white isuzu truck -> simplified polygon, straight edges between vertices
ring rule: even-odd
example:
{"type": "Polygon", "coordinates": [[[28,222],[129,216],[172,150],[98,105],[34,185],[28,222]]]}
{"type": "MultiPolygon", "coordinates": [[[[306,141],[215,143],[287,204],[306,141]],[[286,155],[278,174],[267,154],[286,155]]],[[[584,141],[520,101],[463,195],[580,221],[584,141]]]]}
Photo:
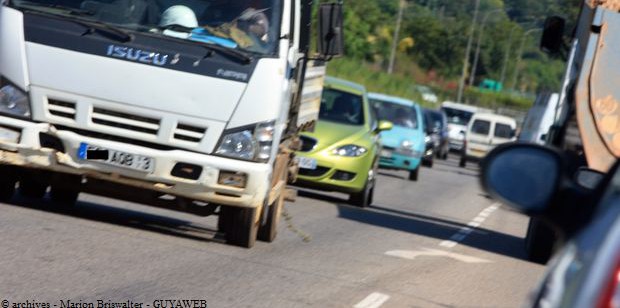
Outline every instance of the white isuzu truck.
{"type": "Polygon", "coordinates": [[[51,201],[58,206],[72,206],[80,192],[88,192],[206,216],[219,214],[218,227],[229,243],[251,248],[256,240],[272,241],[275,237],[287,180],[295,175],[295,164],[290,154],[299,146],[298,131],[311,128],[318,115],[325,60],[342,53],[342,4],[315,5],[306,0],[0,0],[0,200],[9,200],[18,186],[22,196],[41,198],[49,191],[51,201]],[[318,7],[318,54],[310,51],[312,10],[318,7]]]}

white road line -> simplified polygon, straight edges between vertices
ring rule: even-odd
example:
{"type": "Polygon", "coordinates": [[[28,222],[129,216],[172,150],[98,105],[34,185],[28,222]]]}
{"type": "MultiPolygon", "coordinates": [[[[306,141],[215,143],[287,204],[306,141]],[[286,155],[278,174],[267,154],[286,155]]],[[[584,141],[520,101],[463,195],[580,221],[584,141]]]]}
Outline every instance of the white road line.
{"type": "Polygon", "coordinates": [[[385,302],[389,300],[390,296],[381,293],[375,292],[374,292],[369,295],[363,300],[352,307],[357,308],[377,308],[383,305],[385,302]]]}
{"type": "Polygon", "coordinates": [[[462,254],[453,253],[445,251],[439,250],[434,249],[422,248],[422,250],[417,251],[399,250],[389,251],[384,254],[391,256],[406,259],[413,260],[420,256],[445,257],[453,259],[459,261],[467,263],[490,263],[491,261],[484,259],[466,255],[462,254]]]}
{"type": "Polygon", "coordinates": [[[459,229],[456,233],[451,236],[449,240],[445,240],[439,243],[439,246],[447,248],[453,248],[457,245],[464,240],[477,228],[495,211],[499,208],[500,204],[499,203],[495,203],[482,211],[471,221],[465,226],[459,229]]]}
{"type": "Polygon", "coordinates": [[[439,246],[447,248],[451,248],[455,247],[458,243],[451,240],[445,240],[440,243],[439,246]]]}

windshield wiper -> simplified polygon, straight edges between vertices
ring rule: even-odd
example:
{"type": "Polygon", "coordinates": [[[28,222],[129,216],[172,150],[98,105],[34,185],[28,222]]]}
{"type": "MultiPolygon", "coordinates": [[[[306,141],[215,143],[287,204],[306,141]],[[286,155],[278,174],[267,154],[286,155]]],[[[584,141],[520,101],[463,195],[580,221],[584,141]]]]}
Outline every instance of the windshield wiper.
{"type": "MultiPolygon", "coordinates": [[[[240,61],[245,65],[249,64],[253,61],[253,57],[239,50],[225,47],[221,46],[216,43],[208,43],[197,40],[180,39],[186,43],[191,42],[192,44],[196,43],[210,51],[210,52],[215,51],[230,57],[232,57],[240,61]]],[[[168,30],[186,33],[192,33],[194,28],[185,27],[180,25],[173,24],[160,28],[163,30],[168,30]]],[[[205,58],[209,57],[210,55],[209,53],[205,58]]],[[[173,38],[173,36],[169,36],[173,38]]]]}
{"type": "Polygon", "coordinates": [[[73,15],[86,16],[91,16],[95,14],[94,12],[87,10],[75,8],[58,4],[52,3],[41,3],[29,1],[24,1],[20,4],[25,4],[29,6],[35,7],[39,6],[40,7],[44,7],[58,9],[66,11],[73,15]]]}
{"type": "MultiPolygon", "coordinates": [[[[105,34],[115,40],[124,43],[132,41],[134,37],[129,33],[121,29],[108,24],[97,21],[73,18],[68,18],[65,16],[30,8],[27,11],[31,13],[48,16],[60,20],[72,22],[86,28],[86,32],[83,33],[82,36],[89,35],[99,31],[105,34]]],[[[87,15],[89,11],[79,10],[67,7],[66,10],[67,11],[74,15],[87,15]]],[[[62,7],[64,11],[66,7],[54,5],[45,5],[45,7],[55,7],[53,8],[62,7]]]]}
{"type": "Polygon", "coordinates": [[[74,19],[71,19],[71,21],[82,26],[88,30],[81,36],[89,35],[94,33],[100,31],[108,35],[115,36],[115,40],[125,43],[130,42],[134,39],[133,35],[121,29],[108,24],[96,21],[90,21],[74,19]]]}

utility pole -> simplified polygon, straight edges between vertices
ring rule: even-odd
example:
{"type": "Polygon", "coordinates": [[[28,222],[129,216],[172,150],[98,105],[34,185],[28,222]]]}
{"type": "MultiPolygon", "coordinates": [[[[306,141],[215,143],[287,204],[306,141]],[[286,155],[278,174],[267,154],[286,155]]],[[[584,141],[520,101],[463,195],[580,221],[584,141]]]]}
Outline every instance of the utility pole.
{"type": "Polygon", "coordinates": [[[404,9],[406,4],[405,0],[399,0],[399,10],[394,34],[393,39],[390,57],[388,69],[388,74],[392,74],[393,73],[393,69],[395,62],[396,53],[398,45],[398,40],[400,35],[400,31],[402,20],[404,9]]]}
{"type": "Polygon", "coordinates": [[[480,54],[481,44],[482,39],[484,34],[484,30],[486,25],[486,23],[491,13],[502,11],[504,10],[502,9],[493,9],[495,10],[488,11],[484,16],[481,23],[478,36],[476,49],[475,51],[474,60],[471,71],[470,78],[468,84],[470,87],[473,86],[474,82],[480,54]]]}
{"type": "Polygon", "coordinates": [[[464,58],[462,71],[462,75],[460,79],[458,92],[457,97],[457,102],[460,103],[462,102],[463,93],[465,85],[465,81],[468,69],[469,60],[469,56],[471,51],[471,47],[477,21],[479,8],[480,4],[480,0],[476,0],[475,4],[475,8],[472,21],[472,24],[470,28],[466,50],[464,58]]]}
{"type": "Polygon", "coordinates": [[[511,29],[509,36],[508,43],[505,50],[504,61],[501,72],[500,83],[503,87],[504,85],[505,77],[509,58],[510,54],[510,48],[511,48],[514,31],[517,27],[515,24],[511,29]]]}
{"type": "Polygon", "coordinates": [[[520,67],[519,67],[521,63],[523,55],[523,51],[526,39],[529,34],[536,31],[542,31],[542,29],[540,28],[535,28],[527,31],[523,34],[519,50],[517,54],[517,59],[516,66],[514,72],[512,86],[512,91],[516,90],[517,86],[519,71],[520,71],[520,67]]]}

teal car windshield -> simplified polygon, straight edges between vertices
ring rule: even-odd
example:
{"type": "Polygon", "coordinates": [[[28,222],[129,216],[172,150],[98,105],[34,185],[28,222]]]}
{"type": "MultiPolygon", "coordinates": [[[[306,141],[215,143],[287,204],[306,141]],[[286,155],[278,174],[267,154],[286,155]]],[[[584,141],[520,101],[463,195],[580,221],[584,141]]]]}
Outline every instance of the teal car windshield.
{"type": "Polygon", "coordinates": [[[322,96],[319,119],[349,125],[363,125],[365,122],[363,106],[363,97],[352,93],[326,88],[323,92],[322,96]]]}
{"type": "Polygon", "coordinates": [[[419,124],[418,122],[418,118],[416,109],[412,107],[408,107],[403,105],[374,99],[375,100],[371,99],[371,105],[377,116],[379,120],[388,121],[392,122],[396,126],[413,129],[417,129],[419,124]]]}
{"type": "Polygon", "coordinates": [[[282,0],[251,0],[232,1],[210,0],[181,1],[177,0],[132,0],[116,1],[104,0],[68,1],[46,0],[10,0],[9,5],[18,9],[38,11],[61,16],[71,19],[101,23],[127,31],[135,31],[198,42],[218,45],[259,54],[276,54],[282,10],[282,0]]]}

